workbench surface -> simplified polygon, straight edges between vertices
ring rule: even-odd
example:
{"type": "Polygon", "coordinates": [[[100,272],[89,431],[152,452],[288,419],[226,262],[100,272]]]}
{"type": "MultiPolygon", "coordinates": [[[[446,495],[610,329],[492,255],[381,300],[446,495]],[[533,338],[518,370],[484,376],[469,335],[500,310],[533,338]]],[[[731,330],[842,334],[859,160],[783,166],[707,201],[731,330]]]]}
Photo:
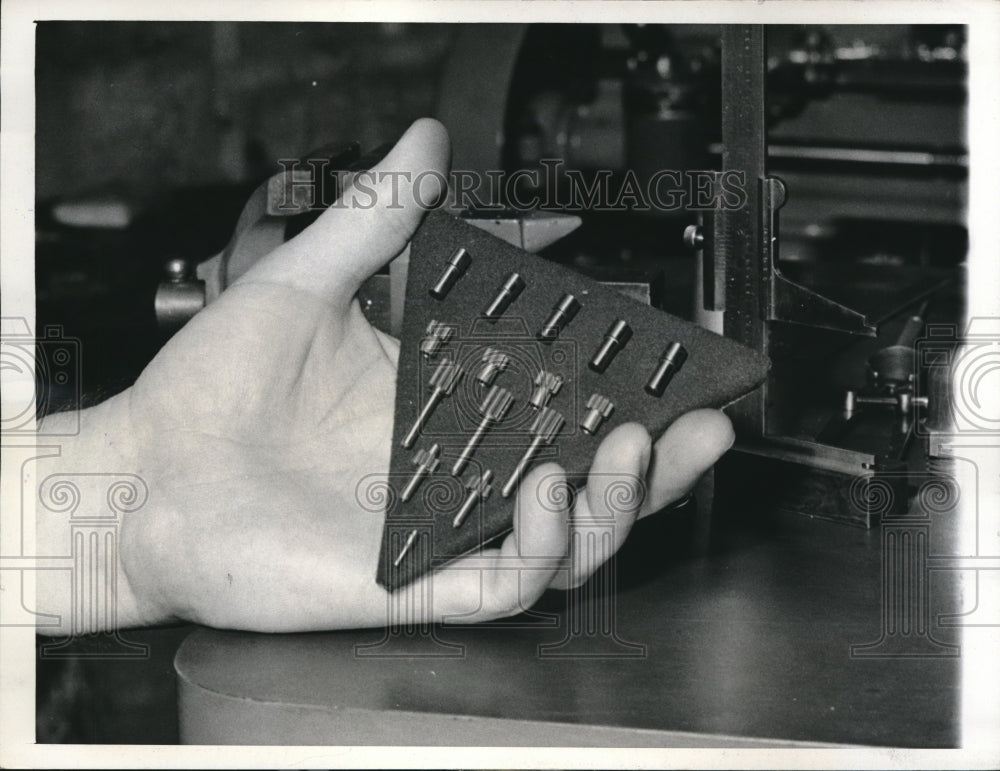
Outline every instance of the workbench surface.
{"type": "MultiPolygon", "coordinates": [[[[599,572],[591,588],[615,586],[613,604],[591,597],[589,608],[613,608],[617,640],[605,635],[569,637],[570,645],[546,651],[580,656],[541,655],[540,647],[567,639],[567,593],[549,592],[531,614],[486,627],[435,627],[437,642],[421,636],[388,636],[382,629],[283,636],[200,629],[184,641],[175,661],[179,682],[181,740],[188,743],[411,745],[690,746],[779,746],[784,742],[950,747],[959,743],[959,630],[939,624],[938,614],[959,612],[954,573],[929,571],[930,635],[941,645],[922,646],[942,655],[917,658],[852,657],[851,646],[876,642],[883,633],[883,533],[783,513],[738,523],[696,550],[697,516],[665,513],[640,521],[618,559],[617,573],[599,572]],[[433,654],[425,659],[388,654],[433,654]]],[[[940,521],[930,525],[930,553],[949,549],[950,535],[940,521]]]]}

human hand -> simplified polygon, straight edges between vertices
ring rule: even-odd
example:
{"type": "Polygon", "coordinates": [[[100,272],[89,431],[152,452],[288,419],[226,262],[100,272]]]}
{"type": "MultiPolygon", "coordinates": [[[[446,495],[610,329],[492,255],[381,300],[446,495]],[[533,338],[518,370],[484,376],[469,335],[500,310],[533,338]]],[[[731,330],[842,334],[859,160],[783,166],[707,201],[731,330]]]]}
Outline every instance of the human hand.
{"type": "MultiPolygon", "coordinates": [[[[334,207],[298,236],[269,254],[173,337],[129,390],[101,406],[100,420],[84,421],[93,448],[95,431],[113,445],[116,458],[145,480],[150,496],[144,508],[125,516],[120,529],[119,624],[124,626],[184,619],[213,626],[268,631],[295,631],[384,625],[388,622],[385,590],[374,582],[384,518],[365,511],[355,499],[358,480],[375,472],[389,473],[398,342],[370,327],[354,295],[365,279],[405,249],[424,212],[413,192],[400,185],[394,200],[388,179],[376,187],[374,207],[334,207]]],[[[433,582],[433,605],[423,611],[432,619],[475,612],[475,621],[499,617],[530,606],[546,587],[579,584],[599,566],[567,552],[571,528],[596,516],[615,516],[616,550],[641,511],[654,511],[681,497],[732,443],[731,425],[719,411],[699,410],[679,418],[653,446],[644,428],[628,423],[607,434],[596,455],[587,488],[578,495],[574,512],[543,507],[552,486],[564,482],[560,467],[544,463],[526,476],[518,492],[514,530],[501,544],[419,579],[433,582]],[[631,503],[613,512],[605,510],[605,487],[624,482],[635,488],[631,503]]],[[[375,171],[388,170],[416,177],[421,171],[447,171],[449,139],[440,124],[425,119],[414,124],[375,171]]],[[[432,177],[425,176],[420,200],[429,200],[432,177]]]]}

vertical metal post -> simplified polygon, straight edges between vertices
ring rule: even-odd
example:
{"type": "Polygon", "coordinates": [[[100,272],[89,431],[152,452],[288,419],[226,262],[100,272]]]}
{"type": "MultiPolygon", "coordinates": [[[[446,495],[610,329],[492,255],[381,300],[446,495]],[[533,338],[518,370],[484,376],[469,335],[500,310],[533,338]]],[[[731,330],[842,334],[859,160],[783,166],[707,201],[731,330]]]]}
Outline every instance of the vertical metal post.
{"type": "MultiPolygon", "coordinates": [[[[766,59],[765,31],[763,25],[726,25],[722,34],[722,170],[742,172],[745,204],[737,210],[720,210],[716,218],[715,247],[725,257],[725,299],[724,334],[763,353],[767,347],[767,330],[764,309],[770,266],[766,265],[762,229],[762,188],[766,175],[766,114],[765,91],[766,59]]],[[[765,385],[739,401],[729,412],[738,432],[759,437],[765,433],[765,385]]]]}

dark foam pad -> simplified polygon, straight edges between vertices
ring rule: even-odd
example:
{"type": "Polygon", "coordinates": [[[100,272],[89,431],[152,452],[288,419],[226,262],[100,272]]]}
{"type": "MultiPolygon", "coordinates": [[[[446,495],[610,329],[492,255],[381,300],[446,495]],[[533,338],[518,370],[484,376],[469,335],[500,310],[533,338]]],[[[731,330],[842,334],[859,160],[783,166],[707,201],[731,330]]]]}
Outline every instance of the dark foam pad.
{"type": "Polygon", "coordinates": [[[536,413],[529,405],[535,377],[541,368],[563,376],[564,384],[548,405],[565,416],[565,425],[553,444],[544,448],[535,464],[554,459],[566,469],[571,485],[583,485],[599,442],[618,424],[638,421],[655,439],[677,416],[696,407],[722,407],[760,384],[768,369],[767,359],[746,347],[632,299],[575,272],[518,249],[448,214],[430,212],[412,242],[399,361],[389,488],[386,492],[386,522],[377,580],[391,590],[511,530],[517,494],[504,499],[500,490],[531,440],[530,427],[536,413]],[[493,381],[511,392],[515,400],[505,420],[493,426],[458,479],[449,470],[481,419],[477,409],[484,391],[475,378],[485,348],[496,348],[510,355],[510,366],[493,381]],[[443,356],[457,362],[465,372],[451,396],[440,403],[411,449],[400,445],[430,395],[430,378],[443,356]],[[670,342],[681,342],[689,357],[658,399],[643,388],[670,342]],[[634,335],[602,375],[587,366],[611,325],[618,319],[626,319],[634,335]],[[564,293],[572,293],[583,306],[555,342],[543,343],[535,337],[564,293]],[[493,492],[472,510],[460,528],[452,527],[455,515],[468,493],[463,482],[486,469],[493,471],[493,492]],[[496,324],[481,316],[511,272],[519,272],[527,286],[496,324]],[[464,247],[472,257],[467,271],[442,301],[429,294],[456,248],[464,247]],[[413,474],[415,452],[439,444],[442,460],[406,503],[399,494],[413,474]],[[595,392],[611,399],[615,410],[592,437],[579,428],[589,397],[595,392]],[[456,333],[434,358],[422,357],[419,346],[432,319],[456,327],[456,333]],[[398,566],[392,564],[414,529],[418,534],[398,566]]]}

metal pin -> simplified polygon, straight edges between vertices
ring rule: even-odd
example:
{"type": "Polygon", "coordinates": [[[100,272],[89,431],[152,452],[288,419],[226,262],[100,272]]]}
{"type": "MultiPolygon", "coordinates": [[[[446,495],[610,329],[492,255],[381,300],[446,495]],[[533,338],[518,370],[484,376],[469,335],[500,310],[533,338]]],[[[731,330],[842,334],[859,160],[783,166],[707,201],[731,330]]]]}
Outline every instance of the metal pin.
{"type": "Polygon", "coordinates": [[[420,352],[427,358],[433,358],[439,351],[451,338],[455,333],[455,327],[432,319],[425,330],[425,335],[420,344],[420,352]]]}
{"type": "Polygon", "coordinates": [[[491,322],[495,322],[517,298],[522,292],[526,285],[518,273],[512,273],[502,284],[493,300],[483,312],[483,316],[491,322]]]}
{"type": "Polygon", "coordinates": [[[686,349],[679,342],[673,342],[666,348],[661,356],[657,367],[645,386],[646,392],[655,397],[660,397],[673,377],[682,367],[688,356],[686,349]]]}
{"type": "Polygon", "coordinates": [[[571,293],[564,294],[554,308],[538,334],[538,339],[544,342],[551,342],[558,338],[559,334],[580,310],[581,305],[571,293]]]}
{"type": "Polygon", "coordinates": [[[558,393],[563,383],[563,377],[560,375],[541,370],[536,377],[534,381],[535,387],[529,402],[532,408],[539,409],[546,407],[552,397],[558,393]]]}
{"type": "Polygon", "coordinates": [[[471,257],[465,249],[460,247],[454,253],[448,261],[444,270],[439,279],[429,291],[430,295],[436,299],[444,300],[455,284],[466,272],[471,261],[471,257]]]}
{"type": "Polygon", "coordinates": [[[393,566],[398,567],[415,542],[418,535],[418,530],[415,529],[410,532],[402,548],[393,562],[393,566]]]}
{"type": "Polygon", "coordinates": [[[509,364],[510,359],[508,355],[492,348],[486,348],[481,358],[482,364],[476,375],[476,380],[484,386],[490,386],[498,375],[506,369],[509,364]]]}
{"type": "Polygon", "coordinates": [[[411,463],[417,468],[399,496],[404,503],[410,499],[427,474],[434,472],[440,464],[440,446],[435,443],[427,450],[418,450],[411,463]]]}
{"type": "Polygon", "coordinates": [[[548,407],[540,409],[531,427],[531,431],[533,435],[532,442],[520,460],[517,466],[502,488],[501,493],[502,497],[506,498],[510,496],[528,467],[543,445],[551,443],[565,424],[565,418],[558,412],[548,407]]]}
{"type": "Polygon", "coordinates": [[[463,524],[467,516],[480,501],[485,501],[491,493],[492,489],[491,481],[494,473],[490,470],[485,470],[481,475],[475,474],[465,483],[465,487],[469,491],[460,509],[453,520],[453,527],[458,528],[463,524]]]}
{"type": "Polygon", "coordinates": [[[607,397],[595,392],[590,397],[586,405],[587,412],[580,424],[582,430],[591,435],[595,434],[599,429],[602,423],[611,415],[614,410],[614,405],[607,397]]]}
{"type": "Polygon", "coordinates": [[[487,432],[493,425],[505,418],[513,402],[513,396],[509,391],[501,387],[494,385],[490,389],[479,406],[482,419],[463,450],[451,469],[451,474],[455,476],[459,475],[466,465],[487,432]]]}
{"type": "Polygon", "coordinates": [[[633,336],[633,331],[626,321],[618,318],[609,328],[605,334],[604,339],[589,363],[589,367],[594,371],[603,374],[616,356],[633,336]]]}
{"type": "Polygon", "coordinates": [[[429,385],[432,390],[431,394],[410,430],[402,441],[401,446],[407,449],[411,447],[436,408],[444,399],[452,394],[456,385],[463,375],[463,371],[460,366],[446,358],[439,363],[431,377],[429,385]]]}

